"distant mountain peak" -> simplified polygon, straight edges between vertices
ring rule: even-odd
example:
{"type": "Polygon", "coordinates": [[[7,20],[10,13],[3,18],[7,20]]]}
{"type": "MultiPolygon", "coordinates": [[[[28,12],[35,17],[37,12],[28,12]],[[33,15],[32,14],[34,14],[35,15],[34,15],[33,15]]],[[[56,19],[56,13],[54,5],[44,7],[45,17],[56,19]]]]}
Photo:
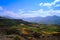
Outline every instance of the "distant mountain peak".
{"type": "Polygon", "coordinates": [[[36,23],[45,24],[60,24],[60,16],[54,15],[53,16],[41,17],[40,17],[28,18],[24,19],[24,20],[36,23]],[[31,19],[32,19],[32,20],[31,21],[31,19]]]}

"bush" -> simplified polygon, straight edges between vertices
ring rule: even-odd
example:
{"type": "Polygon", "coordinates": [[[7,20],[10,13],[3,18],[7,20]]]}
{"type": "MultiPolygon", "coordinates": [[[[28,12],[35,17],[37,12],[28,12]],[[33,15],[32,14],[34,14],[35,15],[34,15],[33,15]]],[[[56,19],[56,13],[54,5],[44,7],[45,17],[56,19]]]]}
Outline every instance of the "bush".
{"type": "Polygon", "coordinates": [[[22,40],[17,36],[13,39],[16,40],[22,40]]]}
{"type": "Polygon", "coordinates": [[[13,29],[8,29],[10,30],[5,30],[5,34],[9,35],[12,34],[18,34],[19,36],[19,30],[13,29]]]}

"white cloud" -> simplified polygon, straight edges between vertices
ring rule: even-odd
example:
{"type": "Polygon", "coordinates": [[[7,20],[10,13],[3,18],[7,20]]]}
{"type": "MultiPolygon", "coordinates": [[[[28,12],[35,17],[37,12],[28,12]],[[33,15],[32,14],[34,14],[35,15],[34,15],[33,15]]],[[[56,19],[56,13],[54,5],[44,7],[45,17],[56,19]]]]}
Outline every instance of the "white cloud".
{"type": "Polygon", "coordinates": [[[12,11],[9,11],[5,9],[2,10],[2,7],[0,7],[0,8],[2,11],[0,11],[0,16],[8,17],[20,19],[21,18],[22,18],[24,17],[20,15],[23,15],[21,14],[25,12],[21,10],[18,11],[20,12],[16,12],[16,13],[12,11]]]}
{"type": "Polygon", "coordinates": [[[25,12],[24,9],[20,9],[19,8],[18,13],[24,13],[25,12]]]}
{"type": "Polygon", "coordinates": [[[40,3],[40,6],[44,5],[42,4],[44,3],[40,3]]]}
{"type": "Polygon", "coordinates": [[[60,2],[60,0],[54,0],[53,2],[49,3],[40,3],[40,6],[46,6],[50,8],[50,7],[54,5],[58,2],[60,2]]]}
{"type": "Polygon", "coordinates": [[[11,11],[4,11],[0,13],[0,16],[2,16],[14,18],[19,18],[19,15],[18,14],[11,11]]]}
{"type": "Polygon", "coordinates": [[[3,7],[0,6],[0,11],[3,10],[3,7]]]}
{"type": "Polygon", "coordinates": [[[36,17],[40,16],[43,17],[56,15],[60,16],[60,10],[52,10],[54,9],[46,10],[46,11],[42,9],[34,11],[29,11],[29,13],[22,14],[21,17],[25,18],[30,17],[36,17]]]}
{"type": "Polygon", "coordinates": [[[60,16],[60,10],[52,10],[54,9],[46,10],[46,11],[42,9],[33,11],[24,12],[24,14],[22,13],[15,13],[11,11],[5,11],[1,13],[0,12],[0,17],[1,15],[4,16],[8,16],[14,18],[21,19],[19,18],[23,18],[36,17],[40,16],[43,17],[56,15],[60,16]]]}
{"type": "Polygon", "coordinates": [[[32,10],[34,11],[30,10],[32,11],[28,10],[30,11],[20,10],[20,12],[15,13],[15,12],[2,9],[5,11],[0,12],[0,16],[8,16],[14,18],[18,18],[16,19],[20,18],[18,19],[23,18],[36,17],[40,16],[43,17],[56,15],[60,16],[60,10],[52,10],[54,9],[45,10],[41,9],[37,10],[32,10]]]}
{"type": "Polygon", "coordinates": [[[14,17],[19,17],[19,15],[11,11],[7,11],[5,12],[4,12],[6,16],[9,15],[7,16],[14,17]]]}
{"type": "Polygon", "coordinates": [[[56,4],[58,5],[55,5],[55,7],[60,7],[60,4],[56,4]]]}

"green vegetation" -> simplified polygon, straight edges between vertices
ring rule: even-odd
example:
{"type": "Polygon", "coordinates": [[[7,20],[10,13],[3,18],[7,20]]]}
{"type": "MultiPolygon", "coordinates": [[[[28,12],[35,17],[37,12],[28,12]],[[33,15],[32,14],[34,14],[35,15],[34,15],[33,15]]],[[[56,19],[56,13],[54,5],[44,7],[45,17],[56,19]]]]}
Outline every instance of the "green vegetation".
{"type": "Polygon", "coordinates": [[[16,29],[7,29],[6,31],[5,29],[5,34],[8,35],[15,34],[19,34],[20,31],[16,29]]]}
{"type": "Polygon", "coordinates": [[[17,36],[13,39],[16,40],[22,40],[17,36]]]}
{"type": "MultiPolygon", "coordinates": [[[[19,20],[15,19],[0,19],[0,29],[1,29],[3,30],[0,30],[0,34],[1,32],[4,33],[6,34],[4,35],[10,35],[14,34],[17,35],[22,36],[26,39],[28,39],[30,37],[31,38],[32,37],[37,38],[38,36],[38,38],[44,35],[45,37],[47,33],[47,35],[58,33],[60,33],[60,25],[55,25],[57,24],[53,25],[55,24],[40,24],[27,22],[20,19],[19,20]],[[36,27],[36,25],[37,25],[37,26],[36,27]]],[[[14,39],[15,40],[20,40],[20,38],[16,36],[14,39]]]]}

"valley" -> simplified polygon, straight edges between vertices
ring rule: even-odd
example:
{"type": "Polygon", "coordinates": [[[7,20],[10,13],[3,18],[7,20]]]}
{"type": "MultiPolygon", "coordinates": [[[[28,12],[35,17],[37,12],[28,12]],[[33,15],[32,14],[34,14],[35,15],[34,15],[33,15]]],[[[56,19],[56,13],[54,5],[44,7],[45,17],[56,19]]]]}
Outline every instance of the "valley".
{"type": "Polygon", "coordinates": [[[25,21],[21,19],[10,19],[2,17],[0,17],[0,40],[59,40],[60,38],[60,25],[52,24],[41,24],[30,22],[25,21]]]}

